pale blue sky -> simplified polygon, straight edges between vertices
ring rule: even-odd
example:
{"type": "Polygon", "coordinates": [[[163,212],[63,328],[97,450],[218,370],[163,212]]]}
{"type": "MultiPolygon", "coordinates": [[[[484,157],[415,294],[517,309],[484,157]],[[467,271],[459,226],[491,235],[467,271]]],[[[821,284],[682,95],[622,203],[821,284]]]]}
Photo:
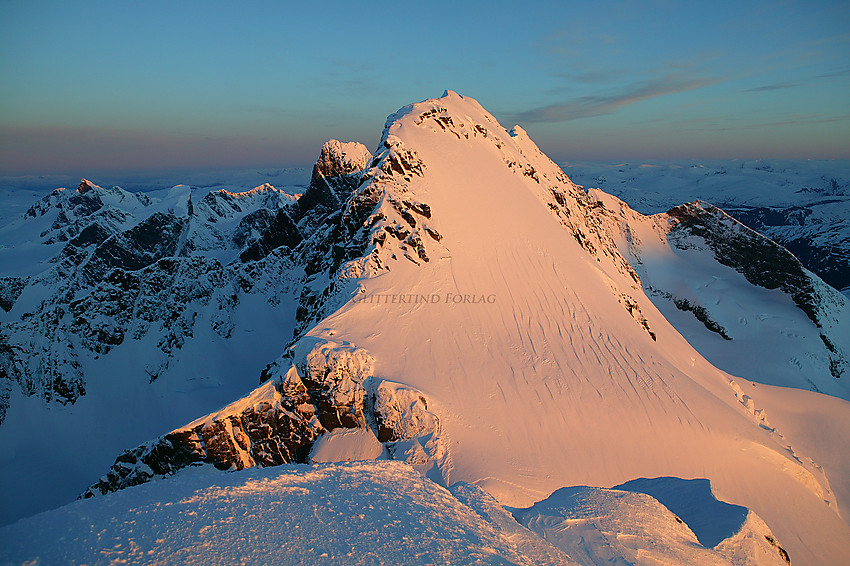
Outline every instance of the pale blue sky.
{"type": "Polygon", "coordinates": [[[88,172],[228,167],[309,165],[326,139],[358,140],[375,147],[386,116],[405,104],[440,95],[446,87],[477,99],[506,126],[521,123],[546,153],[557,160],[770,157],[850,158],[850,3],[845,1],[703,2],[499,2],[319,2],[164,2],[7,0],[0,3],[0,173],[88,172]]]}

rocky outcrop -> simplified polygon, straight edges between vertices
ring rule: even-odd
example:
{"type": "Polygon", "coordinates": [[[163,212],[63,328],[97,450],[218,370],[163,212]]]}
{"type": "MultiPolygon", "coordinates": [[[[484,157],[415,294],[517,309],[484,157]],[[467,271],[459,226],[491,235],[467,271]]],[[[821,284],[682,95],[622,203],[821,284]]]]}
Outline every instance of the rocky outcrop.
{"type": "Polygon", "coordinates": [[[374,358],[364,351],[347,344],[340,344],[330,341],[306,337],[294,346],[295,365],[309,394],[317,408],[319,419],[324,427],[329,431],[339,427],[350,428],[367,427],[364,405],[366,394],[364,382],[373,375],[374,358]]]}
{"type": "Polygon", "coordinates": [[[26,285],[26,279],[19,277],[0,277],[0,308],[7,312],[11,311],[17,299],[20,295],[26,285]]]}
{"type": "Polygon", "coordinates": [[[390,458],[405,461],[433,479],[443,481],[440,468],[447,456],[438,418],[428,407],[428,401],[421,392],[401,384],[373,379],[374,357],[350,344],[306,337],[262,372],[262,385],[248,396],[181,428],[119,455],[110,470],[80,497],[92,497],[174,474],[187,467],[210,465],[222,470],[279,465],[285,463],[306,463],[316,440],[336,429],[371,429],[377,432],[378,441],[383,443],[390,458]]]}
{"type": "Polygon", "coordinates": [[[389,269],[387,259],[404,258],[418,265],[428,262],[430,257],[429,246],[436,246],[441,238],[439,232],[428,224],[431,214],[431,207],[407,194],[406,184],[412,177],[425,175],[425,167],[415,151],[408,149],[394,136],[386,136],[366,170],[352,174],[359,184],[339,209],[326,216],[301,248],[300,260],[305,267],[307,278],[299,301],[296,336],[338,308],[353,296],[356,291],[354,280],[368,273],[376,273],[389,269]]]}
{"type": "Polygon", "coordinates": [[[438,481],[442,479],[441,467],[448,456],[442,433],[439,417],[428,406],[428,401],[423,393],[411,387],[398,383],[385,380],[372,384],[371,405],[377,429],[378,440],[386,444],[390,456],[394,459],[405,461],[428,477],[438,481]]]}
{"type": "Polygon", "coordinates": [[[295,224],[286,210],[279,210],[269,221],[259,238],[246,248],[239,256],[243,262],[260,260],[276,249],[283,247],[291,249],[296,247],[301,241],[302,237],[295,224]]]}
{"type": "Polygon", "coordinates": [[[324,214],[339,210],[359,184],[360,174],[367,166],[372,156],[366,147],[356,142],[343,143],[336,140],[330,140],[323,145],[319,158],[313,168],[310,186],[298,201],[298,218],[302,218],[310,212],[324,214]]]}
{"type": "Polygon", "coordinates": [[[251,396],[181,429],[121,454],[107,473],[80,497],[86,498],[103,494],[171,475],[186,467],[210,464],[219,469],[241,469],[257,466],[273,466],[291,462],[304,462],[314,440],[323,429],[315,417],[315,410],[307,391],[294,370],[280,380],[270,381],[251,396]]]}
{"type": "Polygon", "coordinates": [[[173,215],[158,212],[126,231],[109,238],[96,247],[89,262],[85,266],[85,272],[91,282],[99,280],[108,272],[115,269],[127,271],[136,271],[146,267],[163,258],[176,256],[180,239],[186,227],[186,221],[173,215]]]}

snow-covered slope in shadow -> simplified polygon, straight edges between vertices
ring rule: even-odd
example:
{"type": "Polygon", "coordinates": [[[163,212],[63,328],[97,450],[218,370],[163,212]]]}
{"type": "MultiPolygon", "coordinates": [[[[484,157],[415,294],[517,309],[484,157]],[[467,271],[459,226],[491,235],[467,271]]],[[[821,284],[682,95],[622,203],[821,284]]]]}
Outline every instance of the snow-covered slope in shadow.
{"type": "Polygon", "coordinates": [[[740,530],[746,519],[748,512],[746,508],[716,500],[711,493],[710,481],[703,479],[684,480],[680,478],[639,478],[614,487],[615,489],[651,495],[686,523],[703,545],[713,547],[740,530]]]}
{"type": "Polygon", "coordinates": [[[678,492],[687,507],[708,505],[683,516],[663,505],[656,499],[640,490],[605,489],[582,486],[559,489],[546,499],[528,508],[511,510],[518,521],[583,565],[614,564],[656,565],[661,564],[760,566],[786,566],[790,563],[787,552],[777,544],[773,535],[756,514],[743,508],[743,515],[735,516],[734,525],[730,524],[728,511],[718,513],[724,504],[715,500],[710,493],[684,493],[680,486],[670,487],[677,478],[663,478],[664,482],[652,486],[667,496],[668,502],[672,501],[671,489],[678,492]],[[733,528],[716,539],[706,540],[707,536],[719,534],[718,530],[709,533],[712,520],[733,528]]]}
{"type": "Polygon", "coordinates": [[[747,228],[715,207],[703,202],[690,203],[653,216],[640,215],[617,198],[593,188],[588,194],[600,202],[599,212],[618,228],[617,245],[639,274],[645,291],[665,317],[713,364],[731,373],[762,383],[809,389],[850,400],[850,384],[841,377],[850,373],[850,301],[804,268],[796,257],[774,242],[747,228]]]}

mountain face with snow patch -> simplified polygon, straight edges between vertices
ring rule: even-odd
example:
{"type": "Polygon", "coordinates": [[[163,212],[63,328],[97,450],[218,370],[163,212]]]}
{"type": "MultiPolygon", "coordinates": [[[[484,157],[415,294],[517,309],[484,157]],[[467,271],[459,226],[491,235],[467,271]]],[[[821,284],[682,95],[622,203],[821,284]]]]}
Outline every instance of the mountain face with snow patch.
{"type": "MultiPolygon", "coordinates": [[[[206,410],[185,414],[183,422],[133,442],[99,481],[93,476],[75,492],[95,496],[197,468],[241,469],[290,463],[387,458],[404,461],[440,485],[475,484],[504,505],[525,508],[566,486],[616,486],[641,477],[708,478],[717,497],[758,514],[797,564],[843,557],[850,528],[840,515],[850,496],[846,461],[781,411],[782,385],[797,388],[795,414],[831,415],[832,437],[847,439],[850,409],[845,401],[802,391],[810,389],[848,398],[841,377],[848,350],[846,300],[799,266],[776,245],[711,208],[691,204],[665,215],[643,217],[612,196],[577,186],[517,127],[508,132],[474,100],[450,92],[391,114],[374,156],[358,144],[327,143],[307,191],[297,199],[265,186],[247,195],[212,192],[199,198],[180,186],[160,197],[115,196],[118,220],[100,220],[102,208],[55,193],[3,233],[21,235],[3,254],[37,248],[43,259],[4,274],[18,290],[4,294],[3,367],[11,399],[0,437],[28,423],[15,408],[32,406],[21,393],[70,406],[51,416],[56,427],[73,421],[86,404],[131,404],[128,397],[97,398],[98,390],[121,391],[104,366],[128,368],[122,379],[137,381],[126,391],[157,392],[157,403],[174,388],[193,392],[192,374],[214,348],[233,348],[256,369],[223,364],[231,390],[262,384],[247,396],[233,395],[206,410]],[[787,343],[799,342],[790,359],[769,360],[781,372],[761,371],[747,355],[755,345],[779,359],[787,343]],[[45,360],[68,373],[61,383],[80,384],[74,396],[63,394],[45,360]],[[144,375],[132,364],[145,359],[144,375]]],[[[684,529],[675,544],[693,544],[684,529]]]]}
{"type": "Polygon", "coordinates": [[[793,161],[760,159],[751,160],[630,163],[606,164],[565,164],[565,169],[574,181],[601,189],[628,202],[632,208],[646,214],[664,212],[684,202],[699,200],[709,201],[739,221],[783,246],[799,258],[803,265],[835,288],[845,293],[850,292],[850,170],[850,160],[813,160],[793,161]]]}

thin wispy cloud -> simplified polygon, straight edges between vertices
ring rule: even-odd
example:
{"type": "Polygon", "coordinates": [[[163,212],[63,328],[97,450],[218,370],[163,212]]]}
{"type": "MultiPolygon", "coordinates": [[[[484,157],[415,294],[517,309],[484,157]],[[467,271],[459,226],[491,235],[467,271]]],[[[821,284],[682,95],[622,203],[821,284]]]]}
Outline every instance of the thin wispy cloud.
{"type": "Polygon", "coordinates": [[[844,69],[833,72],[822,74],[816,75],[815,79],[816,78],[830,78],[841,77],[845,76],[850,75],[850,68],[847,69],[844,69]]]}
{"type": "Polygon", "coordinates": [[[804,125],[837,123],[850,121],[850,114],[836,115],[832,116],[820,114],[798,114],[800,115],[790,116],[786,119],[773,121],[761,121],[749,122],[742,120],[731,123],[727,120],[728,125],[724,125],[718,121],[718,123],[709,123],[694,130],[711,131],[736,131],[747,130],[751,131],[756,129],[789,126],[799,126],[804,125]]]}
{"type": "Polygon", "coordinates": [[[770,84],[752,88],[744,90],[743,92],[759,92],[781,90],[800,86],[800,82],[787,81],[789,82],[783,82],[770,84]]]}
{"type": "Polygon", "coordinates": [[[509,118],[518,123],[551,122],[562,122],[612,113],[626,106],[650,99],[673,94],[700,89],[718,83],[718,79],[688,77],[679,75],[666,75],[630,85],[620,92],[603,95],[591,95],[574,98],[561,103],[532,109],[517,113],[509,118]]]}

